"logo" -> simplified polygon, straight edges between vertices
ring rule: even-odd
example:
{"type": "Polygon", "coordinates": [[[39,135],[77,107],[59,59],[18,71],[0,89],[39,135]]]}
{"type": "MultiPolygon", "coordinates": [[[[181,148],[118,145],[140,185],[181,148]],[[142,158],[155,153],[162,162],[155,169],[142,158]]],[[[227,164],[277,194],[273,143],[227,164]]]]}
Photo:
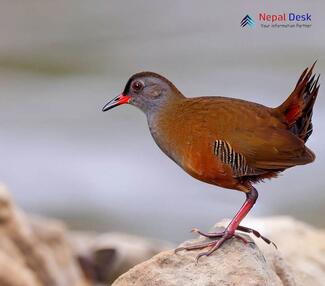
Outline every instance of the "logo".
{"type": "Polygon", "coordinates": [[[255,22],[251,16],[247,15],[241,20],[241,27],[246,27],[244,26],[253,27],[255,26],[255,22]]]}
{"type": "Polygon", "coordinates": [[[247,14],[241,21],[239,25],[243,28],[246,27],[250,28],[254,27],[261,28],[278,29],[297,28],[295,29],[304,28],[312,28],[312,14],[309,12],[302,13],[288,12],[276,13],[272,14],[265,12],[260,12],[253,16],[254,18],[247,14]]]}
{"type": "Polygon", "coordinates": [[[312,21],[310,13],[300,14],[291,13],[273,14],[268,14],[264,12],[263,13],[259,13],[259,20],[265,22],[286,22],[287,20],[291,22],[295,21],[296,22],[310,22],[312,21]]]}

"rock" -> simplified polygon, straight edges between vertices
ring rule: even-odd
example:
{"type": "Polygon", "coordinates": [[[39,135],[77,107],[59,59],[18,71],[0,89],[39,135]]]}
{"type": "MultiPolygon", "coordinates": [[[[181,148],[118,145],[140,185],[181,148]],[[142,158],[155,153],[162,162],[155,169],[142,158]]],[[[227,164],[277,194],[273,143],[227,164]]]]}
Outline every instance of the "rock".
{"type": "Polygon", "coordinates": [[[67,286],[106,285],[137,264],[146,260],[163,250],[173,247],[173,245],[163,242],[120,233],[111,233],[103,234],[80,232],[73,232],[67,229],[63,223],[56,220],[24,214],[14,203],[4,187],[0,185],[0,286],[67,286]]]}
{"type": "MultiPolygon", "coordinates": [[[[324,249],[325,245],[324,231],[319,231],[302,223],[289,218],[276,218],[257,219],[246,224],[255,228],[277,243],[279,250],[257,238],[253,238],[258,244],[246,244],[235,238],[226,242],[221,248],[209,257],[202,257],[197,265],[194,259],[200,251],[182,251],[175,254],[173,250],[160,253],[149,260],[136,266],[113,282],[113,286],[121,286],[132,285],[137,286],[144,285],[169,286],[184,285],[235,286],[239,285],[252,286],[264,285],[271,286],[319,286],[324,285],[325,265],[324,249]]],[[[181,244],[195,243],[207,240],[201,237],[181,244]]],[[[227,221],[217,224],[216,228],[220,228],[220,225],[227,225],[227,221]]]]}
{"type": "MultiPolygon", "coordinates": [[[[279,286],[325,286],[325,231],[317,229],[288,217],[276,217],[248,220],[244,224],[256,229],[276,243],[279,250],[254,237],[255,244],[250,243],[246,245],[236,239],[228,241],[210,257],[203,257],[196,266],[195,257],[200,251],[187,252],[183,251],[175,255],[173,250],[161,251],[172,248],[172,245],[162,242],[119,233],[109,233],[100,235],[95,233],[75,232],[70,231],[59,221],[25,214],[14,204],[5,188],[0,185],[0,286],[92,286],[107,285],[122,273],[126,272],[112,284],[116,286],[133,285],[153,285],[157,286],[172,285],[212,285],[279,286]]],[[[206,239],[200,238],[184,243],[194,243],[206,239]]],[[[215,227],[225,226],[228,222],[224,221],[215,227]]]]}
{"type": "Polygon", "coordinates": [[[53,220],[30,219],[23,214],[13,203],[9,194],[2,185],[0,188],[0,285],[7,286],[39,286],[43,285],[50,286],[83,286],[88,285],[73,254],[67,238],[65,237],[66,229],[61,223],[53,220]]]}
{"type": "MultiPolygon", "coordinates": [[[[274,217],[254,219],[249,219],[246,224],[255,228],[268,237],[275,241],[281,254],[284,259],[293,270],[293,274],[296,278],[298,285],[319,286],[325,286],[325,230],[321,230],[289,217],[283,216],[278,217],[274,217]]],[[[257,244],[266,256],[271,260],[278,260],[278,252],[268,246],[260,240],[255,240],[257,244]]]]}
{"type": "MultiPolygon", "coordinates": [[[[160,253],[149,260],[135,267],[114,282],[112,286],[141,285],[154,285],[158,286],[187,285],[239,285],[254,286],[261,285],[278,286],[282,285],[281,280],[273,269],[271,265],[266,261],[261,252],[255,244],[245,244],[237,239],[233,239],[224,244],[222,248],[209,257],[202,257],[196,265],[195,259],[200,251],[182,251],[175,254],[173,250],[160,253]]],[[[195,240],[189,241],[183,244],[197,243],[207,240],[201,238],[195,240]]]]}
{"type": "Polygon", "coordinates": [[[172,248],[172,244],[161,241],[148,239],[121,233],[108,233],[100,235],[88,234],[88,235],[78,232],[74,232],[71,238],[75,253],[78,253],[78,257],[84,271],[91,280],[100,283],[111,283],[119,276],[127,271],[134,266],[150,258],[154,255],[164,250],[172,248]]]}

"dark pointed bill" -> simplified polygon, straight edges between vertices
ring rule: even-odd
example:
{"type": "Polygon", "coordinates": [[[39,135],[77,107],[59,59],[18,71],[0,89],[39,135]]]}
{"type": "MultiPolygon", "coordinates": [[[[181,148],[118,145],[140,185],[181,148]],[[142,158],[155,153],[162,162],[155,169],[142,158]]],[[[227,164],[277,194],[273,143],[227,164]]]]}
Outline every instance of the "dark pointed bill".
{"type": "Polygon", "coordinates": [[[130,96],[127,96],[122,93],[114,98],[105,105],[102,109],[103,112],[107,111],[119,105],[124,104],[129,102],[130,98],[130,96]]]}

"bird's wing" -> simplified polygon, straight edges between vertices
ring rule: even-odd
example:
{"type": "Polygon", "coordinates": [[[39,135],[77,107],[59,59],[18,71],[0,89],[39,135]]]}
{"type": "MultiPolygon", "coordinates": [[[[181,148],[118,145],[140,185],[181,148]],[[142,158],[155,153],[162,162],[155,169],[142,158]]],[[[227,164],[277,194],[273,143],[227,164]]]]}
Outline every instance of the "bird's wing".
{"type": "Polygon", "coordinates": [[[272,115],[270,108],[254,103],[236,99],[217,97],[201,97],[194,100],[189,100],[186,106],[189,111],[186,117],[187,124],[191,123],[191,126],[199,126],[201,131],[197,131],[202,137],[209,136],[209,140],[214,140],[214,153],[225,163],[231,165],[235,176],[251,175],[255,175],[271,171],[277,171],[298,165],[306,164],[312,162],[316,156],[304,144],[302,140],[289,131],[285,125],[272,115]],[[195,115],[195,120],[192,119],[194,113],[195,115]],[[235,164],[240,165],[240,170],[235,164]]]}
{"type": "Polygon", "coordinates": [[[245,159],[249,168],[260,170],[278,170],[308,163],[314,160],[314,154],[305,146],[303,141],[286,130],[272,127],[257,128],[252,130],[243,130],[237,129],[235,133],[229,135],[225,139],[236,152],[242,155],[245,159]]]}
{"type": "Polygon", "coordinates": [[[229,142],[224,140],[215,140],[214,145],[214,154],[218,157],[220,161],[227,165],[229,165],[232,169],[233,177],[251,176],[265,173],[265,170],[259,169],[255,167],[247,161],[246,156],[238,151],[240,149],[236,148],[236,151],[229,142]]]}

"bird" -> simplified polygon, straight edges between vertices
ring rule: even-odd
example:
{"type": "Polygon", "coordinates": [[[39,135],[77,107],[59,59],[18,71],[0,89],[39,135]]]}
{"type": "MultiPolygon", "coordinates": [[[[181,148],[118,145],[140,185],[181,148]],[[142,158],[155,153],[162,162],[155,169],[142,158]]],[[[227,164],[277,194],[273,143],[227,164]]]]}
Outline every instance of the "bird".
{"type": "Polygon", "coordinates": [[[206,242],[178,248],[176,252],[180,251],[203,250],[196,257],[197,262],[202,256],[209,256],[217,250],[226,241],[232,238],[237,238],[247,243],[246,239],[237,232],[250,233],[261,238],[269,244],[273,242],[255,230],[241,225],[242,221],[254,205],[258,197],[258,191],[254,186],[259,182],[276,177],[286,169],[299,165],[309,164],[315,160],[315,154],[305,144],[313,131],[312,118],[313,109],[320,86],[319,81],[320,76],[313,73],[316,62],[310,67],[304,70],[290,95],[283,103],[276,107],[270,107],[257,103],[235,98],[215,96],[187,97],[182,94],[173,83],[166,78],[154,72],[142,72],[132,75],[127,82],[122,93],[111,100],[101,109],[106,111],[123,104],[130,104],[140,109],[145,113],[150,132],[155,142],[163,152],[186,172],[193,177],[203,182],[219,187],[236,190],[245,194],[246,198],[242,206],[223,232],[203,232],[195,228],[191,230],[210,239],[206,242]]]}

